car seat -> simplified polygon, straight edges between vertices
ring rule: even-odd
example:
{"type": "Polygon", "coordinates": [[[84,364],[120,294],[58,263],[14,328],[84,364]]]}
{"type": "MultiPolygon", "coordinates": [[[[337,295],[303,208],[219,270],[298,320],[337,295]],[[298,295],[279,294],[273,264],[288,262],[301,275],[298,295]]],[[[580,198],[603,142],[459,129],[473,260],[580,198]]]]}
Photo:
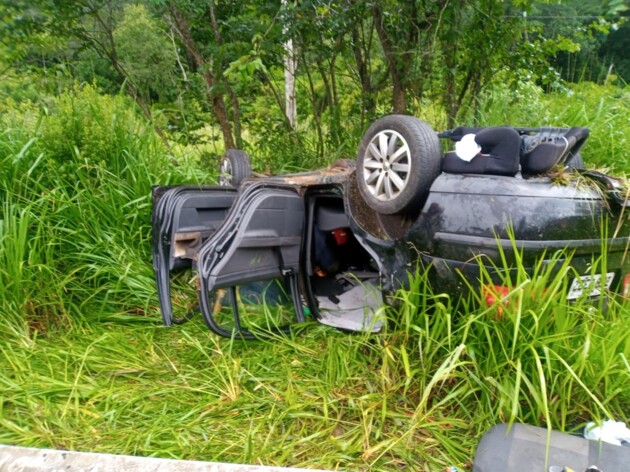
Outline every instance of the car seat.
{"type": "Polygon", "coordinates": [[[566,162],[579,152],[589,134],[588,128],[580,127],[574,127],[561,134],[558,129],[544,129],[532,136],[524,136],[522,140],[520,164],[522,174],[526,177],[543,174],[558,165],[566,162]]]}
{"type": "Polygon", "coordinates": [[[584,127],[560,128],[528,128],[490,127],[486,128],[462,126],[454,129],[442,137],[447,137],[456,142],[460,140],[467,134],[476,134],[475,139],[482,147],[482,154],[468,162],[460,159],[453,150],[445,153],[442,163],[442,172],[461,174],[486,174],[514,176],[518,171],[519,163],[522,175],[526,178],[546,173],[558,165],[569,162],[581,149],[589,135],[589,129],[584,127]],[[500,149],[490,150],[489,138],[497,138],[491,134],[493,130],[501,130],[502,135],[508,144],[500,149]],[[515,146],[521,146],[516,152],[519,158],[515,158],[515,146]],[[507,129],[511,129],[515,132],[510,134],[507,129]],[[513,137],[518,135],[518,141],[513,137]]]}
{"type": "Polygon", "coordinates": [[[442,163],[442,172],[464,174],[485,174],[509,176],[514,176],[519,169],[521,142],[518,132],[513,127],[493,127],[483,128],[459,127],[454,130],[450,137],[453,141],[459,141],[467,134],[474,134],[476,143],[481,147],[481,154],[474,157],[469,161],[462,160],[454,151],[445,153],[442,163]]]}

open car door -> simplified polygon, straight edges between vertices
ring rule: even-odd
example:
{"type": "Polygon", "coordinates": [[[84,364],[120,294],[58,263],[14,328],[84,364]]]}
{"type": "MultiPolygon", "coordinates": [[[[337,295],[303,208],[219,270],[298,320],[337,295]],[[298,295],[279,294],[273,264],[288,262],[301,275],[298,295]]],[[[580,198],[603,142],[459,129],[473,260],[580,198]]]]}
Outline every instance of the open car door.
{"type": "Polygon", "coordinates": [[[174,316],[171,295],[171,278],[173,272],[192,268],[194,259],[203,242],[220,228],[236,198],[237,189],[229,187],[205,187],[180,186],[176,187],[154,187],[152,191],[153,204],[152,221],[152,242],[153,264],[157,282],[158,294],[164,325],[180,324],[188,319],[189,313],[180,318],[174,316]]]}
{"type": "Polygon", "coordinates": [[[255,182],[241,187],[241,191],[228,216],[219,229],[204,242],[199,250],[196,263],[199,276],[199,290],[198,294],[202,316],[210,329],[221,336],[235,336],[251,339],[259,335],[287,331],[293,319],[303,321],[304,317],[298,281],[305,215],[304,198],[290,185],[255,182]],[[221,303],[228,296],[231,320],[221,303]],[[292,306],[288,311],[283,307],[282,300],[289,301],[292,306]],[[240,308],[247,301],[251,302],[246,312],[240,308]]]}

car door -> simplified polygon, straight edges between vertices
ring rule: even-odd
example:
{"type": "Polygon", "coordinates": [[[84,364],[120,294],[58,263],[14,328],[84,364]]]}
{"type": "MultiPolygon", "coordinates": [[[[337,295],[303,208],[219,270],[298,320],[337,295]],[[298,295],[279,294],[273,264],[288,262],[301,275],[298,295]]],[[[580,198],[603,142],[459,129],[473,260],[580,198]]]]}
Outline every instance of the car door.
{"type": "Polygon", "coordinates": [[[156,277],[159,300],[164,323],[167,327],[185,321],[186,317],[178,318],[174,316],[171,295],[171,279],[174,272],[192,268],[193,262],[202,243],[218,230],[225,219],[236,198],[237,189],[229,187],[189,186],[166,187],[160,186],[152,188],[153,209],[152,214],[152,242],[153,264],[156,277]]]}
{"type": "Polygon", "coordinates": [[[281,323],[269,316],[274,309],[265,297],[270,291],[284,293],[284,299],[291,301],[295,321],[303,321],[304,317],[298,283],[305,216],[304,198],[290,185],[265,182],[256,182],[243,187],[228,216],[219,229],[204,242],[199,250],[196,265],[199,276],[199,299],[201,312],[206,323],[210,329],[223,336],[235,335],[245,338],[256,338],[257,332],[284,332],[291,324],[283,314],[281,323]],[[238,302],[247,297],[242,293],[237,293],[237,287],[255,284],[246,296],[255,298],[259,295],[262,302],[248,312],[246,321],[238,302]],[[232,316],[231,324],[223,323],[219,318],[226,310],[217,310],[217,301],[225,290],[229,294],[232,316]]]}

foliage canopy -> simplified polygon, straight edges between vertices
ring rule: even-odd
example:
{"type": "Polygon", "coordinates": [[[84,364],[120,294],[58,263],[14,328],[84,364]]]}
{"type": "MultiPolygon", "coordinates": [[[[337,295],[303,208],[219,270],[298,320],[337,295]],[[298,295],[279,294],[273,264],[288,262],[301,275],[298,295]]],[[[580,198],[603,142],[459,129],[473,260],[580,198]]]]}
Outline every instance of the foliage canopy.
{"type": "Polygon", "coordinates": [[[284,153],[298,164],[304,151],[320,162],[328,155],[349,153],[346,136],[358,134],[376,116],[387,112],[414,113],[429,106],[434,107],[436,125],[445,126],[478,119],[477,104],[481,93],[505,82],[517,89],[533,82],[550,90],[562,86],[562,80],[590,79],[607,81],[612,71],[625,78],[625,59],[621,48],[629,29],[623,25],[628,3],[620,0],[601,2],[566,1],[562,4],[517,0],[498,2],[494,0],[383,2],[308,0],[301,2],[202,2],[179,0],[132,2],[125,0],[83,0],[70,4],[56,0],[14,1],[0,8],[3,37],[2,57],[11,70],[55,70],[55,74],[96,84],[111,92],[123,88],[133,97],[164,139],[163,127],[179,132],[178,139],[190,142],[197,138],[191,133],[209,124],[221,132],[223,147],[254,147],[266,149],[284,144],[284,153]],[[283,83],[284,45],[290,39],[295,43],[298,125],[294,130],[286,116],[283,83]],[[293,138],[278,143],[273,135],[289,133],[293,138]]]}

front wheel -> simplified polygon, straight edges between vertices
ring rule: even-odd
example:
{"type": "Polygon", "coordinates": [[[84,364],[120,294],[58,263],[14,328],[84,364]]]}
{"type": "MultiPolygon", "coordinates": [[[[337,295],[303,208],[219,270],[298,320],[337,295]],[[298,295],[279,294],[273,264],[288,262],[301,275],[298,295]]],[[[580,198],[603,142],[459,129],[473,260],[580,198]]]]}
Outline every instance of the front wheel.
{"type": "Polygon", "coordinates": [[[241,181],[250,176],[252,172],[248,154],[241,150],[233,149],[228,149],[225,153],[222,159],[219,172],[219,185],[224,186],[232,186],[236,187],[240,185],[241,181]]]}
{"type": "Polygon", "coordinates": [[[372,209],[383,214],[404,213],[415,210],[439,173],[441,166],[441,147],[437,135],[428,124],[414,117],[402,115],[390,115],[382,118],[373,123],[364,135],[358,152],[356,178],[361,195],[372,209]]]}

